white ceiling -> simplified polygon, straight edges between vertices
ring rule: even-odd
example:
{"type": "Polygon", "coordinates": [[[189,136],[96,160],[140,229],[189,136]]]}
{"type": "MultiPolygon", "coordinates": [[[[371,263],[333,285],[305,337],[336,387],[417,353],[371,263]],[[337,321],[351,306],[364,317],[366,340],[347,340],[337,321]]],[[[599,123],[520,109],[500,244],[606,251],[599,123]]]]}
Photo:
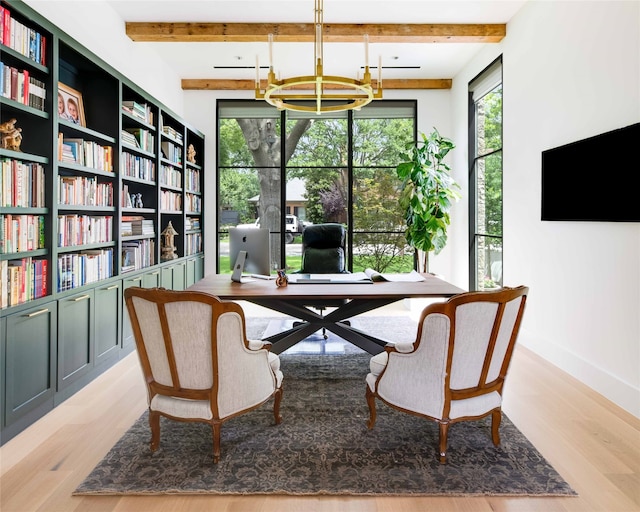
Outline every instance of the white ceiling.
{"type": "MultiPolygon", "coordinates": [[[[324,23],[492,23],[507,23],[524,4],[526,0],[325,0],[324,5],[324,23]]],[[[314,23],[314,0],[107,0],[125,22],[229,22],[314,23]]],[[[256,55],[261,67],[269,64],[268,43],[145,43],[137,43],[157,50],[181,78],[232,79],[255,79],[256,55]],[[216,69],[216,66],[233,66],[235,69],[216,69]]],[[[369,46],[369,66],[376,69],[380,56],[382,64],[382,79],[389,78],[453,78],[482,47],[481,43],[411,44],[371,44],[369,46]]],[[[276,74],[283,78],[290,76],[314,74],[313,43],[273,43],[273,63],[276,74]]],[[[325,43],[324,48],[324,74],[356,77],[365,61],[364,44],[325,43]]],[[[266,70],[262,69],[260,78],[266,78],[266,70]]],[[[377,78],[377,70],[372,68],[372,75],[377,78]]]]}

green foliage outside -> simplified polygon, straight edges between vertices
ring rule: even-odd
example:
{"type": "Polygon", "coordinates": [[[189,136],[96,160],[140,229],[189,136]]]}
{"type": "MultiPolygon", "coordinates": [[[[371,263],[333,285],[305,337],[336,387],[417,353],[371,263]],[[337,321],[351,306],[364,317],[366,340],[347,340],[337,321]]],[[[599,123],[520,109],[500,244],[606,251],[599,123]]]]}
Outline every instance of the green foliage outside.
{"type": "MultiPolygon", "coordinates": [[[[337,222],[348,224],[349,210],[352,206],[354,256],[353,269],[371,267],[379,271],[389,271],[400,263],[407,271],[413,268],[412,255],[406,255],[407,245],[404,238],[403,211],[398,201],[401,183],[395,173],[395,168],[407,143],[413,139],[414,118],[355,119],[351,129],[351,152],[349,146],[349,127],[346,117],[327,118],[315,116],[302,125],[299,119],[286,122],[286,141],[281,143],[279,130],[272,131],[270,141],[262,129],[270,120],[262,120],[254,125],[262,148],[273,148],[285,153],[284,160],[273,157],[271,167],[265,167],[266,158],[259,166],[257,158],[268,155],[268,151],[259,156],[246,119],[220,119],[219,160],[219,208],[239,212],[239,223],[247,223],[255,219],[255,206],[247,200],[255,196],[261,196],[260,208],[266,207],[262,200],[269,195],[265,183],[273,183],[276,162],[285,161],[286,179],[301,178],[306,184],[306,220],[314,223],[337,222]],[[350,181],[354,185],[350,195],[350,181]],[[350,180],[350,168],[354,174],[350,180]]],[[[295,256],[287,255],[286,262],[289,269],[301,268],[295,256]]],[[[221,259],[219,267],[222,272],[230,266],[221,259]]],[[[272,126],[279,126],[279,121],[273,120],[272,126]]],[[[273,207],[280,210],[280,203],[273,207]]]]}

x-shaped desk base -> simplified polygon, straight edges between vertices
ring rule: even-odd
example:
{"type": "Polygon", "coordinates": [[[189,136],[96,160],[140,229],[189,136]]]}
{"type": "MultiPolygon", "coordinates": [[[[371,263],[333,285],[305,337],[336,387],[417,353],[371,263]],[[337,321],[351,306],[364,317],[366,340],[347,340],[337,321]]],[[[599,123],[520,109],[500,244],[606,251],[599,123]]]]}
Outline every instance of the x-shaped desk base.
{"type": "Polygon", "coordinates": [[[295,326],[291,329],[268,337],[262,340],[272,342],[272,351],[277,354],[281,353],[320,329],[325,328],[358,347],[371,354],[376,354],[383,351],[386,342],[372,335],[352,327],[342,321],[386,305],[396,302],[399,298],[373,299],[353,299],[347,302],[325,316],[319,314],[305,306],[296,302],[273,299],[264,299],[252,298],[247,300],[256,304],[301,320],[303,324],[295,326]]]}

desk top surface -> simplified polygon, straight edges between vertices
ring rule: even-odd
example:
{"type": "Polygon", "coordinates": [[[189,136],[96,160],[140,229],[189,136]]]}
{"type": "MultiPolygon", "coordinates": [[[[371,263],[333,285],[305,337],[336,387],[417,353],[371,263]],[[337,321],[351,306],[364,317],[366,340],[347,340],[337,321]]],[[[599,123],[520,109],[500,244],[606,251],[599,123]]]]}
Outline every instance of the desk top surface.
{"type": "Polygon", "coordinates": [[[255,279],[249,282],[238,283],[231,281],[229,274],[211,274],[189,287],[189,291],[202,291],[226,300],[244,300],[259,299],[264,300],[327,299],[386,299],[395,297],[399,299],[415,297],[449,297],[466,291],[430,274],[423,274],[426,280],[418,282],[375,282],[371,284],[327,283],[296,285],[290,285],[283,287],[277,287],[274,280],[267,280],[255,279]]]}

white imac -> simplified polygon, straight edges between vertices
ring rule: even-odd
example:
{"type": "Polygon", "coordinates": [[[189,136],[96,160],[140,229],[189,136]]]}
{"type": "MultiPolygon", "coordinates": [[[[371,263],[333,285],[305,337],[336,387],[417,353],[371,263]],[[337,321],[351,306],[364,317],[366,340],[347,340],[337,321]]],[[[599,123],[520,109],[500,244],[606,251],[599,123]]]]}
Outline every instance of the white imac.
{"type": "Polygon", "coordinates": [[[234,270],[236,262],[242,250],[246,253],[243,270],[245,273],[269,276],[271,271],[270,258],[270,237],[269,230],[265,228],[252,228],[229,227],[230,270],[234,270]]]}

